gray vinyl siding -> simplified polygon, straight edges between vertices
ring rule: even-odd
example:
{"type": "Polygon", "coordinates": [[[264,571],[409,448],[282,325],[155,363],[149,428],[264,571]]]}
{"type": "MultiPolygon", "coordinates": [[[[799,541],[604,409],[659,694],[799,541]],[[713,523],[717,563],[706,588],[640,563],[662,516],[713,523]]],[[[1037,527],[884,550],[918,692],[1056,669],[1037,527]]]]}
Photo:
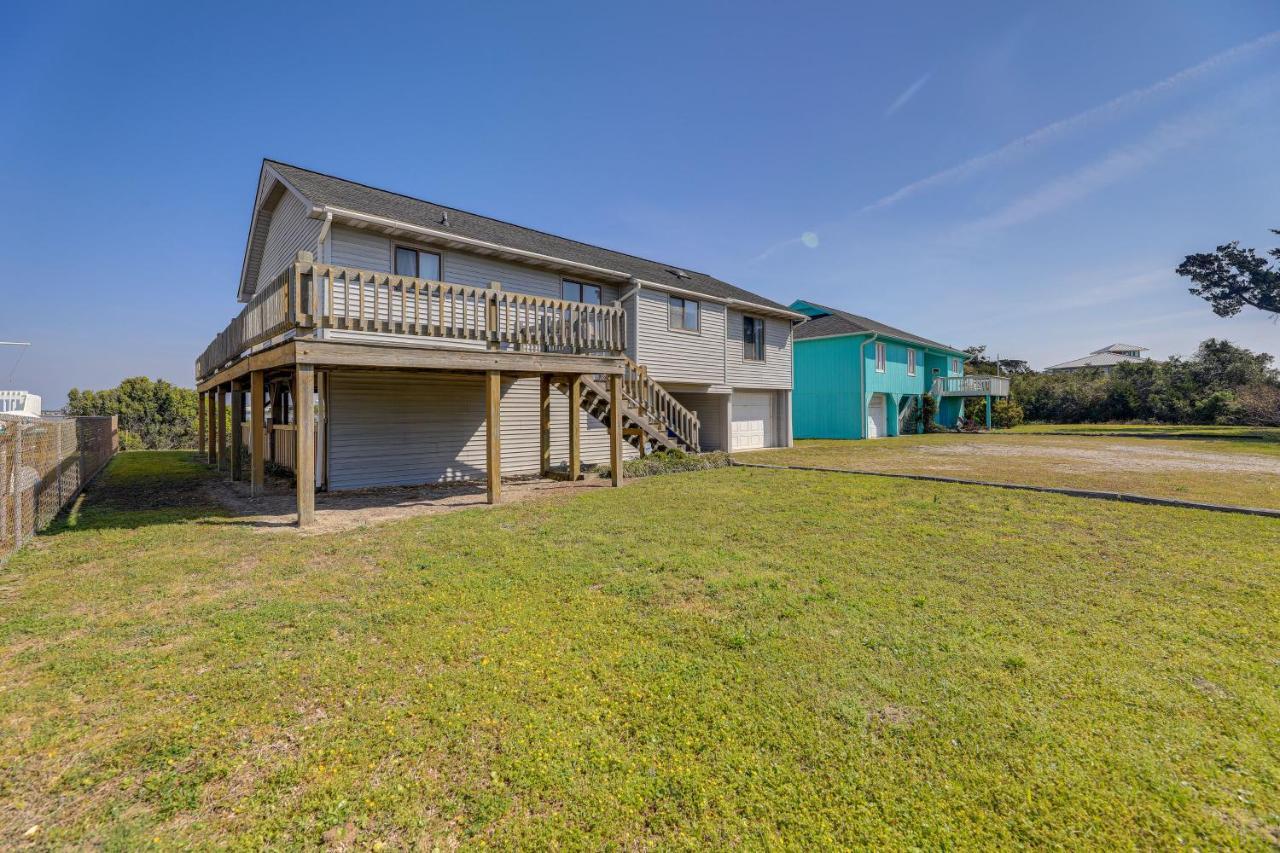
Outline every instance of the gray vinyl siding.
{"type": "Polygon", "coordinates": [[[271,217],[263,250],[255,290],[270,282],[295,258],[298,251],[303,250],[316,254],[322,222],[307,216],[308,207],[291,192],[285,192],[281,197],[271,217]]]}
{"type": "Polygon", "coordinates": [[[696,393],[691,392],[672,392],[672,396],[698,416],[699,422],[699,441],[702,451],[727,450],[727,429],[726,420],[729,395],[725,394],[696,393]]]}
{"type": "MultiPolygon", "coordinates": [[[[329,484],[334,490],[389,485],[413,485],[484,479],[485,473],[484,381],[482,377],[450,377],[438,373],[332,372],[329,381],[329,484]]],[[[531,377],[503,381],[501,433],[503,476],[539,473],[538,380],[531,377]]],[[[584,464],[608,463],[608,430],[583,412],[577,412],[582,428],[582,459],[584,464]]],[[[568,455],[568,398],[552,389],[552,464],[566,464],[568,455]]],[[[626,444],[623,455],[632,459],[637,452],[626,444]]]]}
{"type": "Polygon", "coordinates": [[[669,329],[668,316],[668,295],[664,292],[644,288],[639,295],[637,311],[637,361],[648,368],[650,376],[660,382],[682,382],[706,385],[725,383],[725,306],[704,300],[700,302],[700,331],[696,333],[669,329]]]}
{"type": "Polygon", "coordinates": [[[792,334],[790,321],[785,319],[759,315],[765,321],[765,361],[746,360],[743,356],[743,312],[731,309],[728,313],[725,359],[726,363],[727,383],[735,387],[764,389],[769,388],[788,389],[792,388],[792,334]]]}
{"type": "MultiPolygon", "coordinates": [[[[471,253],[420,246],[422,250],[435,252],[441,256],[442,278],[446,282],[487,288],[492,281],[500,282],[502,290],[550,298],[563,298],[562,276],[553,272],[507,262],[471,253]]],[[[331,264],[390,273],[393,245],[416,246],[412,241],[393,240],[385,236],[335,225],[331,230],[330,249],[331,264]]],[[[602,284],[602,301],[607,305],[619,297],[619,289],[612,285],[602,284]]]]}

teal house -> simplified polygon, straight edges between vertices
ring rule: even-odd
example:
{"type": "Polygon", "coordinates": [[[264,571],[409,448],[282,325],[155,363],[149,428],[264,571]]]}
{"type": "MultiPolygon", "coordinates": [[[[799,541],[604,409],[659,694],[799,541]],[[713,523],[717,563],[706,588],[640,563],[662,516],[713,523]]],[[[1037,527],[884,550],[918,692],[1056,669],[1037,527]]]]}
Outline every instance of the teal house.
{"type": "Polygon", "coordinates": [[[939,426],[950,428],[962,417],[965,397],[985,397],[988,428],[992,397],[1008,396],[1007,377],[964,376],[965,352],[858,315],[798,299],[789,308],[810,318],[794,328],[793,422],[795,438],[854,439],[887,437],[918,431],[918,409],[926,392],[939,403],[935,419],[939,426]]]}

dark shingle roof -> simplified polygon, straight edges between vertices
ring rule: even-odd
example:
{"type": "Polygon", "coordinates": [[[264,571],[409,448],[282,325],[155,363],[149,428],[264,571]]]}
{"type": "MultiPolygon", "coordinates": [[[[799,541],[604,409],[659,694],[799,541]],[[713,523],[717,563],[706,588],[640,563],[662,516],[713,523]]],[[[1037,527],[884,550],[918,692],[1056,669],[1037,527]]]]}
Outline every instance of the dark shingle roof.
{"type": "Polygon", "coordinates": [[[793,336],[796,340],[845,334],[876,333],[905,341],[958,353],[963,352],[955,347],[912,334],[865,317],[825,306],[805,300],[801,300],[805,304],[828,313],[803,322],[795,327],[793,336]]]}
{"type": "Polygon", "coordinates": [[[319,206],[330,205],[368,215],[376,216],[511,248],[624,273],[636,278],[721,299],[742,301],[787,312],[786,306],[708,275],[610,250],[472,213],[372,187],[272,160],[265,162],[311,202],[319,206]]]}

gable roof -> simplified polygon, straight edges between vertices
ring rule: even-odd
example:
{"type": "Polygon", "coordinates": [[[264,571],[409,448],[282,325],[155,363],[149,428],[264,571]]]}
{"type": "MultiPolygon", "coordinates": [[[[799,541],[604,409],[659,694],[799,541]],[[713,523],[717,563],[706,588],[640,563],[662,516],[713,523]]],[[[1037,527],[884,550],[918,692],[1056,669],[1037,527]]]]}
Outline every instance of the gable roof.
{"type": "Polygon", "coordinates": [[[1129,352],[1140,352],[1147,351],[1148,348],[1136,345],[1119,343],[1114,343],[1103,348],[1092,351],[1093,355],[1108,353],[1114,353],[1123,354],[1129,352]]]}
{"type": "Polygon", "coordinates": [[[1084,357],[1045,367],[1045,371],[1097,367],[1112,367],[1119,364],[1142,363],[1148,359],[1125,355],[1120,353],[1103,350],[1096,352],[1084,357]]]}
{"type": "Polygon", "coordinates": [[[795,300],[791,308],[802,311],[807,307],[814,310],[815,316],[794,328],[794,340],[852,334],[866,334],[875,333],[906,342],[942,350],[967,358],[967,354],[957,348],[910,333],[865,317],[805,300],[795,300]]]}
{"type": "Polygon", "coordinates": [[[794,316],[794,312],[779,303],[706,274],[577,241],[481,215],[377,188],[273,160],[266,159],[263,167],[271,169],[294,191],[317,211],[328,209],[365,215],[428,230],[443,237],[475,242],[549,260],[593,268],[598,273],[621,279],[636,278],[647,284],[689,292],[728,302],[738,302],[794,316]]]}

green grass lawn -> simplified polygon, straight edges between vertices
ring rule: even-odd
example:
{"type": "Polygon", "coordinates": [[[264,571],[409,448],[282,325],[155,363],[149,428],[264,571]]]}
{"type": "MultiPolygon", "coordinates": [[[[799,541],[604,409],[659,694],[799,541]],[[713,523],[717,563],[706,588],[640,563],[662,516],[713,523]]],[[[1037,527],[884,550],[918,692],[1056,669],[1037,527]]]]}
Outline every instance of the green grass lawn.
{"type": "Polygon", "coordinates": [[[878,478],[736,468],[658,477],[603,490],[316,536],[264,532],[227,517],[200,498],[203,469],[182,453],[124,453],[68,522],[0,567],[0,846],[215,847],[385,846],[612,847],[1232,847],[1266,849],[1280,840],[1280,523],[1267,519],[878,478]]]}
{"type": "Polygon", "coordinates": [[[869,441],[808,440],[795,442],[795,447],[733,454],[740,461],[770,464],[811,466],[852,470],[931,475],[992,482],[1076,488],[1129,493],[1202,502],[1280,509],[1280,444],[1239,437],[1200,438],[1073,435],[1069,436],[1001,432],[992,434],[928,434],[869,441]]]}

